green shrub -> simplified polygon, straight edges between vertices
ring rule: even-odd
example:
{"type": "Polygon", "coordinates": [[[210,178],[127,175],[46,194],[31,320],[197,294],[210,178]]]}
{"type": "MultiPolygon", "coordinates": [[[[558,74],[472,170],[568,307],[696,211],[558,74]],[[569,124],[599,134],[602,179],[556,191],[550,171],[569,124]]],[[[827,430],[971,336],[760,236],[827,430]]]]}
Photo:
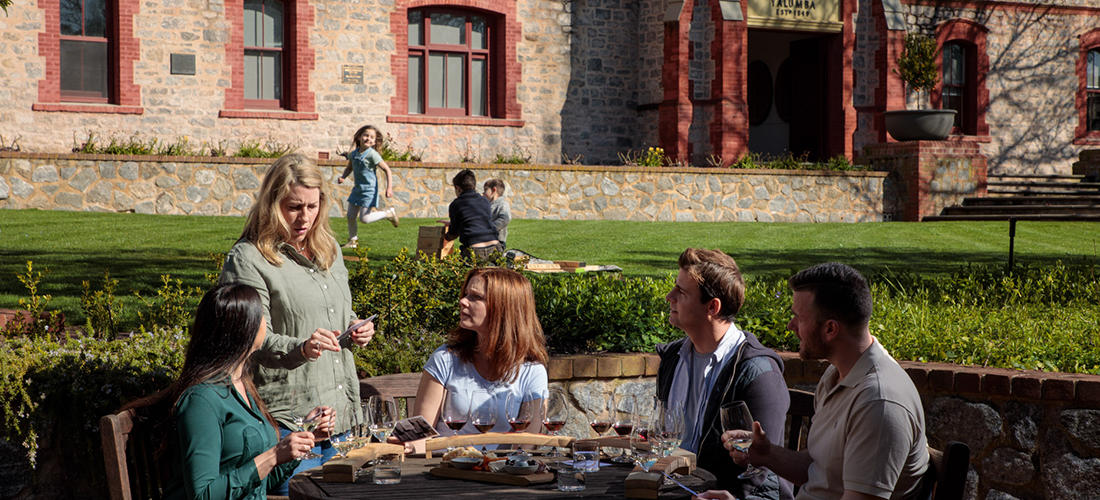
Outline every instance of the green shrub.
{"type": "Polygon", "coordinates": [[[86,335],[109,340],[114,338],[118,332],[120,318],[124,309],[121,299],[116,299],[114,292],[119,283],[118,279],[110,279],[108,271],[104,271],[101,290],[92,291],[90,283],[86,281],[82,281],[81,307],[86,317],[86,335]]]}
{"type": "Polygon", "coordinates": [[[496,153],[490,163],[495,164],[529,164],[533,156],[529,149],[514,146],[511,150],[504,152],[496,153]]]}
{"type": "Polygon", "coordinates": [[[389,162],[398,161],[417,162],[421,161],[422,153],[414,150],[410,144],[402,148],[398,146],[391,135],[387,133],[384,140],[379,142],[377,150],[382,157],[384,161],[389,162]]]}

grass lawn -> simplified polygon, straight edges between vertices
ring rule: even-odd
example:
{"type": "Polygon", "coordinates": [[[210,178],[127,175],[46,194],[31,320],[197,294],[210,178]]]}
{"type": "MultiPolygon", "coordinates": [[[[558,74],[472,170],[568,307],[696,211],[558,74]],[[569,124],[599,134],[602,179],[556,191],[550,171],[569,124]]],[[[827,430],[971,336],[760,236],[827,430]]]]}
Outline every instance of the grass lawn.
{"type": "MultiPolygon", "coordinates": [[[[686,246],[720,248],[733,256],[748,276],[788,275],[799,269],[828,260],[840,260],[867,272],[907,269],[922,274],[945,275],[969,263],[995,264],[1008,262],[1008,222],[812,224],[778,223],[661,223],[651,222],[514,220],[509,227],[509,246],[542,258],[619,265],[626,276],[663,276],[676,270],[676,257],[686,246]]],[[[16,308],[27,292],[16,276],[25,273],[26,261],[34,261],[35,270],[49,270],[42,280],[39,293],[53,295],[51,307],[64,311],[70,324],[83,322],[79,302],[82,281],[91,281],[96,290],[105,269],[121,282],[115,295],[127,297],[126,304],[136,304],[132,290],[148,298],[161,286],[161,275],[170,275],[190,286],[207,287],[204,274],[215,269],[211,255],[228,251],[239,235],[245,219],[236,217],[167,216],[23,210],[0,210],[0,308],[16,308]]],[[[1043,265],[1059,260],[1096,259],[1100,223],[1021,222],[1017,226],[1015,249],[1017,263],[1043,265]]],[[[405,218],[396,230],[385,221],[360,226],[360,244],[370,247],[371,265],[382,265],[406,247],[415,248],[418,226],[435,224],[435,220],[405,218]]],[[[340,243],[346,241],[346,224],[343,218],[331,221],[340,243]]]]}

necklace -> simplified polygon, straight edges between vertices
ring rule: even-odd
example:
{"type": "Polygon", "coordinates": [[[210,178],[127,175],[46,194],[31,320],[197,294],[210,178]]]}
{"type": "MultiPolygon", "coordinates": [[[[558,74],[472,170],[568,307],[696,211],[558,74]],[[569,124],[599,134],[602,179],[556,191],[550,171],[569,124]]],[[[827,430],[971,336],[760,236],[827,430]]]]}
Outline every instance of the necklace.
{"type": "Polygon", "coordinates": [[[296,249],[299,253],[303,253],[306,245],[303,241],[303,243],[300,247],[292,242],[291,241],[291,246],[296,249]]]}

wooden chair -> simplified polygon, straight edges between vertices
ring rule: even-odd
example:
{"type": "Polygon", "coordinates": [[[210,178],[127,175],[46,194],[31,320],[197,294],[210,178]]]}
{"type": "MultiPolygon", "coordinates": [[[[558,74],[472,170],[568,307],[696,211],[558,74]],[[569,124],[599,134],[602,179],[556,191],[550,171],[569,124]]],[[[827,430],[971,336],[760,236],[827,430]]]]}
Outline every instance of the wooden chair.
{"type": "Polygon", "coordinates": [[[111,500],[158,500],[162,498],[162,488],[171,476],[170,465],[167,460],[161,461],[156,460],[155,453],[159,444],[152,439],[147,431],[149,427],[138,415],[134,408],[100,418],[100,429],[109,491],[111,500]]]}
{"type": "Polygon", "coordinates": [[[931,500],[961,500],[964,494],[969,466],[970,449],[966,444],[955,441],[950,441],[942,452],[928,446],[929,456],[929,466],[923,480],[922,491],[919,498],[931,500]]]}
{"type": "Polygon", "coordinates": [[[415,406],[416,396],[422,374],[423,373],[405,373],[386,375],[360,379],[360,398],[366,400],[373,395],[389,396],[394,398],[397,408],[398,414],[407,417],[411,415],[415,406]]]}
{"type": "Polygon", "coordinates": [[[812,418],[815,412],[814,399],[814,393],[802,390],[794,389],[789,389],[790,403],[788,414],[790,417],[790,425],[787,438],[787,448],[796,451],[805,447],[805,443],[803,439],[803,434],[807,434],[812,423],[812,418]]]}

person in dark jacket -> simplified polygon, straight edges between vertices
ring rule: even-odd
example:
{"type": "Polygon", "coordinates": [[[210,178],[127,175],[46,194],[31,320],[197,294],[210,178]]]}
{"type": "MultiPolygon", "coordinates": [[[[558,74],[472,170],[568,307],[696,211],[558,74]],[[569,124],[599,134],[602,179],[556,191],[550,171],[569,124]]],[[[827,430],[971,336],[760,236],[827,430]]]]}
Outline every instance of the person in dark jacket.
{"type": "Polygon", "coordinates": [[[733,401],[745,401],[752,415],[774,439],[782,439],[789,399],[781,358],[773,350],[763,346],[753,334],[739,330],[734,322],[744,301],[745,287],[743,278],[735,261],[722,251],[688,248],[679,257],[679,272],[673,289],[666,297],[670,306],[670,323],[685,332],[685,338],[657,347],[660,363],[657,380],[657,399],[672,405],[683,405],[685,432],[681,447],[697,454],[697,465],[715,475],[720,489],[728,490],[738,498],[793,499],[791,484],[772,473],[745,480],[736,478],[745,468],[734,463],[721,441],[722,429],[718,408],[733,401]]]}
{"type": "Polygon", "coordinates": [[[462,256],[468,259],[473,255],[483,260],[491,259],[494,254],[503,252],[503,247],[498,238],[498,232],[492,221],[490,201],[476,192],[476,177],[472,170],[463,169],[451,180],[457,196],[449,206],[449,220],[445,222],[447,229],[444,238],[449,241],[458,239],[462,245],[461,250],[462,256]]]}

